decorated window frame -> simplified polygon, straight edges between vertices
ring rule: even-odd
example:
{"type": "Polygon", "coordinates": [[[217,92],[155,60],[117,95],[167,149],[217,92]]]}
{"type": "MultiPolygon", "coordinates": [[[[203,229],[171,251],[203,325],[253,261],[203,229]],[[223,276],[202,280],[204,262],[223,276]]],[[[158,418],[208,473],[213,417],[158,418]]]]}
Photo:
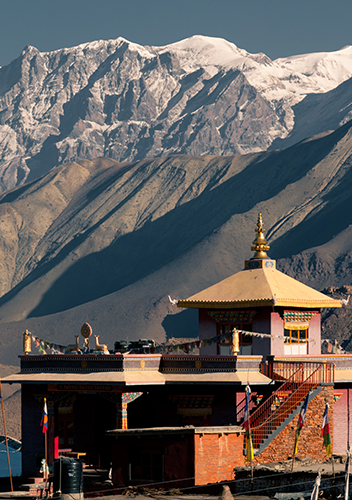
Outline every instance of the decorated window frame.
{"type": "Polygon", "coordinates": [[[284,344],[304,344],[308,343],[309,335],[309,323],[312,318],[320,312],[316,310],[305,311],[307,310],[285,310],[283,314],[284,324],[284,344]]]}
{"type": "Polygon", "coordinates": [[[284,343],[287,344],[304,344],[308,342],[308,328],[299,329],[294,328],[288,329],[284,328],[284,343]]]}

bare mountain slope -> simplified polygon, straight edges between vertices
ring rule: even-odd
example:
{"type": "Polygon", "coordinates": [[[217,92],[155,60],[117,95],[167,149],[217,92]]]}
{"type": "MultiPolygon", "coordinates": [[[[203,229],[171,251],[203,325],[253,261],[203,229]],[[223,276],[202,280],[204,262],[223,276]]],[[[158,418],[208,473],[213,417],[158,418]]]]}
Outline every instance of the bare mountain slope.
{"type": "MultiPolygon", "coordinates": [[[[22,387],[18,384],[2,384],[2,391],[4,400],[7,400],[9,398],[21,388],[22,387]]],[[[16,363],[13,365],[4,364],[0,364],[0,377],[2,378],[12,374],[16,373],[20,370],[19,369],[15,364],[18,364],[16,363]]]]}
{"type": "Polygon", "coordinates": [[[305,137],[325,131],[324,125],[334,122],[334,129],[350,118],[350,92],[346,86],[339,90],[345,95],[333,105],[319,114],[304,97],[331,91],[352,77],[352,47],[346,47],[336,52],[308,54],[271,61],[265,54],[251,54],[226,40],[201,36],[196,36],[162,47],[144,47],[122,39],[94,42],[42,54],[35,47],[27,46],[18,58],[0,70],[0,191],[6,190],[37,178],[63,163],[102,156],[121,161],[135,161],[173,154],[202,155],[233,155],[266,150],[275,140],[284,139],[294,130],[289,140],[299,140],[303,137],[296,134],[295,118],[308,117],[301,131],[305,137]],[[340,101],[346,104],[338,109],[340,101]]]}
{"type": "Polygon", "coordinates": [[[4,401],[5,416],[6,420],[7,435],[12,438],[19,440],[21,440],[21,390],[19,389],[4,401]]]}
{"type": "Polygon", "coordinates": [[[1,352],[8,362],[16,363],[16,356],[21,350],[21,333],[26,327],[35,334],[61,344],[71,343],[84,321],[88,321],[101,339],[112,347],[115,339],[150,337],[162,342],[166,336],[189,337],[197,335],[195,311],[179,311],[169,303],[167,296],[184,298],[240,270],[248,257],[258,211],[262,211],[271,247],[270,256],[278,259],[279,268],[320,289],[330,285],[351,284],[352,241],[349,236],[352,217],[349,206],[351,188],[352,126],[350,122],[333,133],[306,141],[282,151],[227,157],[206,156],[202,157],[174,156],[126,164],[107,159],[79,162],[58,167],[32,183],[3,194],[0,200],[0,256],[3,295],[0,300],[1,335],[0,342],[1,352]]]}

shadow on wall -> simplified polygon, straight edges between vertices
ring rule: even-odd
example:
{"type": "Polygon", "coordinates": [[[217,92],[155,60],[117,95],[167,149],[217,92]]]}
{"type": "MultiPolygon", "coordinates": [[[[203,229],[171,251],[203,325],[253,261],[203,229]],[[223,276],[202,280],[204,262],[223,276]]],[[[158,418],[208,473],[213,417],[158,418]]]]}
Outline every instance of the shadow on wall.
{"type": "Polygon", "coordinates": [[[198,309],[188,309],[181,311],[177,314],[169,314],[163,319],[162,325],[166,333],[167,339],[173,338],[198,338],[199,333],[198,330],[198,309]]]}

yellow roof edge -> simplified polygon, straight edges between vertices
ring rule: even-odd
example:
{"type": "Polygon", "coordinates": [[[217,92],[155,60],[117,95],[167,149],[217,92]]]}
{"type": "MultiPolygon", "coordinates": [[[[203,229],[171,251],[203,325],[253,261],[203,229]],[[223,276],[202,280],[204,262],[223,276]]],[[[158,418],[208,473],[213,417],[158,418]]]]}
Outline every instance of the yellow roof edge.
{"type": "Polygon", "coordinates": [[[249,307],[278,306],[286,307],[321,308],[334,308],[341,307],[341,304],[339,300],[332,299],[322,300],[321,301],[315,300],[287,299],[276,299],[275,305],[270,298],[264,298],[258,300],[258,299],[239,301],[199,301],[179,300],[177,304],[178,307],[187,308],[223,308],[228,309],[232,308],[249,307]]]}
{"type": "Polygon", "coordinates": [[[232,308],[247,307],[270,306],[274,304],[271,299],[254,300],[240,301],[191,301],[187,300],[179,300],[177,306],[185,308],[232,308]]]}
{"type": "Polygon", "coordinates": [[[295,299],[278,299],[275,305],[288,307],[292,306],[297,307],[309,307],[330,308],[334,308],[338,307],[338,308],[342,307],[340,300],[331,299],[327,298],[326,300],[314,300],[305,299],[307,300],[295,299]]]}

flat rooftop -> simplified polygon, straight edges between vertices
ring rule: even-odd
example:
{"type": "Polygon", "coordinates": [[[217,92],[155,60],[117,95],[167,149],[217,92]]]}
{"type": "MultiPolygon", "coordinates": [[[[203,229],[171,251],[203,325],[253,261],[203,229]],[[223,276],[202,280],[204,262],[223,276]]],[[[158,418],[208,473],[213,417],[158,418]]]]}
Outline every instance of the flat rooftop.
{"type": "Polygon", "coordinates": [[[147,436],[145,435],[154,436],[177,434],[199,434],[203,435],[208,434],[213,434],[222,435],[246,432],[241,426],[222,426],[200,427],[195,427],[191,425],[187,426],[179,427],[168,427],[148,428],[126,429],[115,429],[106,431],[106,435],[111,435],[116,437],[147,436]]]}

